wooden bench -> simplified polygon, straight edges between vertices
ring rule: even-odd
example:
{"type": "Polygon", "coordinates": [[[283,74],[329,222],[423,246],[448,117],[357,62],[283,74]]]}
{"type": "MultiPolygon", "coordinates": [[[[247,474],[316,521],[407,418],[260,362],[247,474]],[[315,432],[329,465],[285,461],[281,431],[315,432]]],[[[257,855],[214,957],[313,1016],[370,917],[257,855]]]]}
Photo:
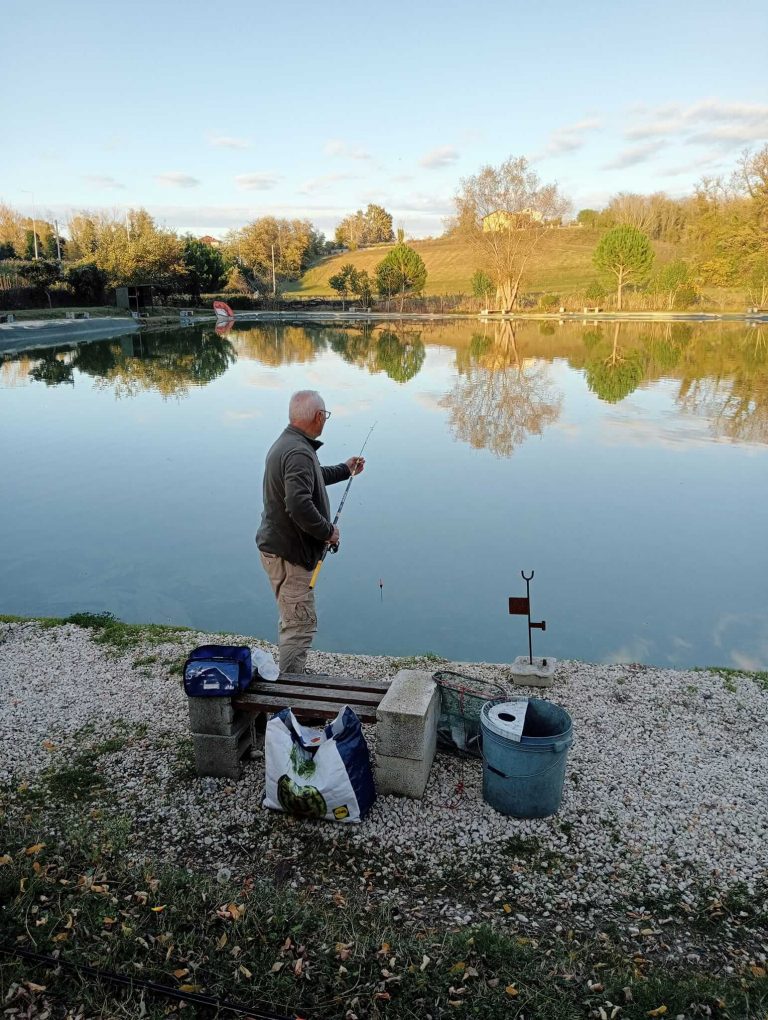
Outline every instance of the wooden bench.
{"type": "Polygon", "coordinates": [[[281,674],[276,682],[256,681],[242,694],[232,699],[232,704],[235,709],[253,714],[274,713],[289,706],[298,719],[335,716],[344,705],[349,705],[363,722],[376,722],[376,709],[390,686],[390,681],[362,680],[349,677],[296,674],[281,674]]]}
{"type": "Polygon", "coordinates": [[[301,721],[333,718],[344,705],[349,705],[363,722],[375,722],[377,708],[390,686],[390,681],[364,681],[356,678],[299,674],[281,674],[276,682],[257,681],[239,696],[230,698],[188,698],[188,704],[192,741],[198,775],[239,778],[243,761],[249,755],[258,754],[263,747],[267,716],[289,707],[301,721]]]}

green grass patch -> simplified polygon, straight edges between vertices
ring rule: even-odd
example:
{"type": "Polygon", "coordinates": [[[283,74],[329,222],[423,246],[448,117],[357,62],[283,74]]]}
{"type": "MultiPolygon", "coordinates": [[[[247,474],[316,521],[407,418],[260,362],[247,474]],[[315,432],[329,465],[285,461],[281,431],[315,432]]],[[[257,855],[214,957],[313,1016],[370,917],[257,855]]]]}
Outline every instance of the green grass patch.
{"type": "Polygon", "coordinates": [[[745,680],[750,680],[757,684],[764,689],[768,691],[768,670],[764,670],[752,671],[719,666],[713,666],[709,667],[693,667],[696,672],[708,672],[717,675],[723,679],[725,688],[731,693],[735,693],[737,689],[735,681],[740,679],[745,680]]]}
{"type": "MultiPolygon", "coordinates": [[[[761,1015],[768,1005],[768,982],[758,968],[739,964],[735,973],[721,976],[687,965],[626,956],[609,939],[563,935],[524,937],[513,930],[486,926],[446,930],[445,925],[414,930],[393,922],[388,910],[368,903],[363,892],[348,895],[343,907],[328,901],[315,889],[300,893],[259,877],[257,863],[253,876],[234,884],[151,862],[136,868],[126,863],[126,825],[119,819],[80,820],[73,814],[56,844],[47,845],[22,821],[8,827],[0,867],[0,899],[6,944],[49,955],[57,951],[64,964],[86,965],[180,989],[191,986],[205,994],[318,1018],[369,1017],[413,1020],[427,1016],[484,1018],[534,1017],[538,1020],[563,1020],[611,1014],[614,1003],[621,1006],[621,1020],[639,1020],[666,1006],[658,1015],[715,1016],[726,1020],[761,1015]]],[[[0,965],[4,989],[33,980],[33,1016],[62,1003],[89,1016],[162,1016],[170,1001],[81,978],[67,965],[58,970],[5,955],[0,965]]]]}
{"type": "MultiPolygon", "coordinates": [[[[94,642],[106,645],[118,651],[126,651],[145,643],[158,644],[174,641],[179,633],[190,632],[190,628],[178,626],[155,624],[131,624],[122,622],[109,612],[92,613],[83,612],[73,614],[61,622],[73,624],[90,629],[94,632],[94,642]]],[[[149,656],[144,659],[147,663],[156,661],[156,656],[149,656]]],[[[142,660],[138,660],[134,665],[143,665],[142,660]]]]}
{"type": "Polygon", "coordinates": [[[83,307],[39,308],[12,310],[17,321],[45,319],[58,319],[65,320],[67,311],[78,313],[88,311],[92,317],[122,317],[129,318],[130,314],[127,310],[118,308],[114,306],[81,306],[83,307]]]}
{"type": "Polygon", "coordinates": [[[390,660],[392,669],[404,669],[419,668],[437,663],[446,662],[444,658],[433,652],[426,652],[421,654],[410,656],[393,658],[390,660]]]}

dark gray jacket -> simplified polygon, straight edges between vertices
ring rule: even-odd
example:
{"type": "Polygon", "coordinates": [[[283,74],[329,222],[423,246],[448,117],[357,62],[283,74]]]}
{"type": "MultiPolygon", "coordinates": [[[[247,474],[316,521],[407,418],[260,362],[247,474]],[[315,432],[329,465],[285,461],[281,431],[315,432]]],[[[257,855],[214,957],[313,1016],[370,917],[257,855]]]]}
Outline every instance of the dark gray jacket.
{"type": "Polygon", "coordinates": [[[266,458],[263,485],[263,514],[255,540],[261,551],[275,554],[295,564],[311,569],[315,567],[326,541],[333,531],[326,485],[349,479],[351,472],[345,463],[329,467],[320,466],[316,451],[323,445],[320,441],[309,438],[299,429],[289,424],[270,448],[266,458]]]}

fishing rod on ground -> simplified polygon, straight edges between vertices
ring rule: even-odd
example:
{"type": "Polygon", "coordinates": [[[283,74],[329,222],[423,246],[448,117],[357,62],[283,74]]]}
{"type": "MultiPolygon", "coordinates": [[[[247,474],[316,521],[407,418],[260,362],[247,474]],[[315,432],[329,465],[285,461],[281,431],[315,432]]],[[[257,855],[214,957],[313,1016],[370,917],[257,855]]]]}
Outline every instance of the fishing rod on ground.
{"type": "MultiPolygon", "coordinates": [[[[378,422],[374,422],[355,461],[355,466],[352,471],[348,482],[342,497],[336,514],[332,523],[335,529],[343,509],[345,502],[358,468],[360,460],[370,437],[378,422]]],[[[330,550],[335,553],[338,549],[338,545],[326,545],[313,571],[309,584],[310,590],[315,587],[321,569],[325,558],[330,550]]]]}

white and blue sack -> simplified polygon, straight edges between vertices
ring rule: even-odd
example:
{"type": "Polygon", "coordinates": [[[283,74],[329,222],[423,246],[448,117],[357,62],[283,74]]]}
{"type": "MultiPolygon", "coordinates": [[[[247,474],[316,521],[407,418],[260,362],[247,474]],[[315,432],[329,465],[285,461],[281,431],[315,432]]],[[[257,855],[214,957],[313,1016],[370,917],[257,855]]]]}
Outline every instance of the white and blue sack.
{"type": "Polygon", "coordinates": [[[264,807],[302,817],[357,824],[366,816],[375,799],[375,790],[368,749],[359,718],[348,705],[323,729],[315,729],[301,726],[290,709],[284,709],[268,721],[265,739],[265,761],[266,781],[264,807]]]}

